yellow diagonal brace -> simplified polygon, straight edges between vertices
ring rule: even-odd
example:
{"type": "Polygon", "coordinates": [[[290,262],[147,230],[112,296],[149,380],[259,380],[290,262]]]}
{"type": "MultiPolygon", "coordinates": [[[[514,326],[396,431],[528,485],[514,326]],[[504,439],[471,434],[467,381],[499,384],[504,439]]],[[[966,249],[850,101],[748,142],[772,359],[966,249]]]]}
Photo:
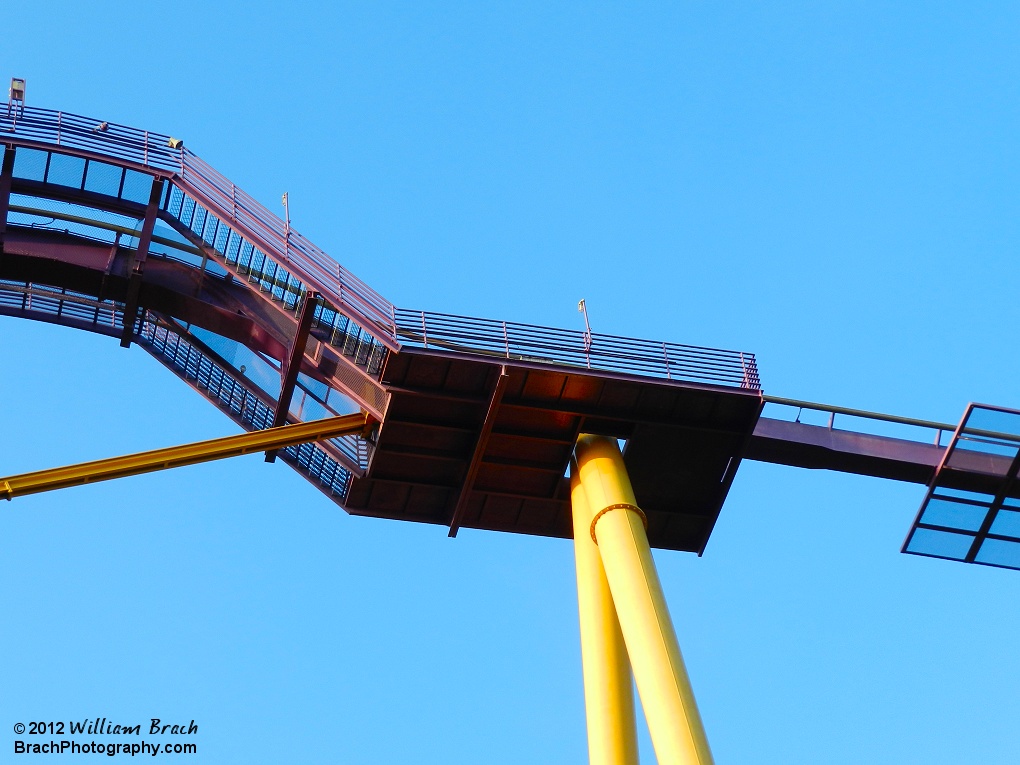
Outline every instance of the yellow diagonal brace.
{"type": "Polygon", "coordinates": [[[0,499],[10,499],[14,497],[215,460],[273,449],[282,449],[296,444],[329,439],[351,434],[364,433],[371,424],[369,415],[359,413],[246,433],[194,443],[23,474],[0,479],[0,499]]]}

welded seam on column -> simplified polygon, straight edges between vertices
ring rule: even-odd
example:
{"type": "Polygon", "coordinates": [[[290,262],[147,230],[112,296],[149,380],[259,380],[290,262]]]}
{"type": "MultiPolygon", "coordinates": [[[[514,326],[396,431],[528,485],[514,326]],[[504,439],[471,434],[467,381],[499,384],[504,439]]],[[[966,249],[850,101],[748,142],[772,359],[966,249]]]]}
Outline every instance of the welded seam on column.
{"type": "Polygon", "coordinates": [[[629,503],[617,503],[608,506],[599,511],[594,517],[590,526],[590,535],[594,543],[598,546],[595,530],[597,521],[605,514],[614,509],[626,509],[637,513],[642,520],[645,529],[647,532],[648,523],[646,514],[638,507],[629,503]]]}

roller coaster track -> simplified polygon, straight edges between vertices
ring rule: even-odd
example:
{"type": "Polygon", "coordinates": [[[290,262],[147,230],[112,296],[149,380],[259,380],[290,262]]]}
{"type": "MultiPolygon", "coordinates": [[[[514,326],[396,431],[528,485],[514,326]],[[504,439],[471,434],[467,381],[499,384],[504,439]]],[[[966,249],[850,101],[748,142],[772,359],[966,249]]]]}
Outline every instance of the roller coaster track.
{"type": "Polygon", "coordinates": [[[566,468],[581,432],[627,440],[624,457],[654,546],[702,553],[742,458],[929,484],[928,495],[903,548],[908,552],[1020,568],[1020,412],[972,404],[958,426],[763,396],[754,354],[398,308],[173,137],[58,111],[20,107],[0,115],[0,314],[43,321],[119,338],[122,345],[138,344],[248,432],[363,411],[375,430],[287,447],[277,455],[350,513],[447,525],[452,536],[461,526],[563,537],[572,536],[566,468]],[[794,420],[760,416],[765,406],[797,415],[794,420]],[[827,425],[800,422],[804,411],[829,418],[827,425]],[[906,438],[886,433],[890,425],[908,430],[906,438]],[[835,428],[836,415],[852,429],[835,428]]]}
{"type": "MultiPolygon", "coordinates": [[[[395,387],[383,375],[392,356],[412,354],[486,363],[486,369],[560,369],[618,380],[656,379],[668,383],[737,389],[758,396],[760,385],[755,357],[751,354],[398,308],[173,137],[61,111],[27,107],[0,116],[0,141],[5,147],[0,183],[0,221],[3,250],[0,262],[0,314],[54,323],[120,338],[123,345],[138,344],[246,430],[362,410],[385,424],[395,387]],[[298,370],[290,392],[280,383],[289,368],[298,370]],[[307,334],[301,334],[301,315],[307,312],[307,334]]],[[[349,436],[286,449],[279,456],[342,506],[348,505],[352,481],[369,475],[376,439],[349,436]]],[[[495,384],[487,379],[477,391],[487,400],[495,384]]],[[[427,519],[450,524],[452,508],[427,519]]],[[[466,473],[474,450],[467,448],[460,473],[466,473]]]]}

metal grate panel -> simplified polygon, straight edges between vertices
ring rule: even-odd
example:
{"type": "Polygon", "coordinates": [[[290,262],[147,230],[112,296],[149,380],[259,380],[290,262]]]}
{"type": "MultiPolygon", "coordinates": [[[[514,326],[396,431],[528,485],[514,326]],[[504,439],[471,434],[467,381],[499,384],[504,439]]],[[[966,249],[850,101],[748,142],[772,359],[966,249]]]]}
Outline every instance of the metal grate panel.
{"type": "MultiPolygon", "coordinates": [[[[208,354],[181,334],[148,318],[143,322],[138,342],[153,355],[247,430],[263,429],[272,425],[273,409],[208,354]]],[[[350,486],[351,473],[315,444],[304,444],[281,450],[279,454],[281,458],[341,505],[350,486]]]]}

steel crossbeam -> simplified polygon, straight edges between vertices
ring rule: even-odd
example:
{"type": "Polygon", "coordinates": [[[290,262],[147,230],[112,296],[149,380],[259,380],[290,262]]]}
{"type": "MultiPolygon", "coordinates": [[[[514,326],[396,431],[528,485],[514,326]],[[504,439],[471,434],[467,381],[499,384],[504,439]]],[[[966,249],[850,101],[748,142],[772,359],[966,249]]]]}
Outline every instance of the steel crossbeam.
{"type": "MultiPolygon", "coordinates": [[[[283,426],[286,422],[301,366],[319,298],[319,293],[309,291],[305,296],[298,321],[298,325],[288,355],[281,369],[281,388],[273,418],[272,427],[283,426]]],[[[266,462],[275,462],[276,450],[271,450],[266,453],[266,462]]]]}
{"type": "Polygon", "coordinates": [[[159,203],[163,187],[163,179],[153,178],[149,198],[130,272],[123,318],[123,330],[120,343],[122,347],[129,347],[137,319],[144,266],[152,239],[159,203]]]}
{"type": "Polygon", "coordinates": [[[359,413],[320,420],[257,431],[194,443],[22,474],[0,479],[0,499],[10,500],[15,497],[184,466],[273,449],[277,450],[298,444],[335,438],[345,435],[363,433],[373,423],[367,414],[359,413]]]}
{"type": "Polygon", "coordinates": [[[6,229],[9,210],[11,189],[15,156],[15,149],[11,147],[6,149],[3,153],[2,167],[0,167],[0,242],[2,242],[6,229]]]}

